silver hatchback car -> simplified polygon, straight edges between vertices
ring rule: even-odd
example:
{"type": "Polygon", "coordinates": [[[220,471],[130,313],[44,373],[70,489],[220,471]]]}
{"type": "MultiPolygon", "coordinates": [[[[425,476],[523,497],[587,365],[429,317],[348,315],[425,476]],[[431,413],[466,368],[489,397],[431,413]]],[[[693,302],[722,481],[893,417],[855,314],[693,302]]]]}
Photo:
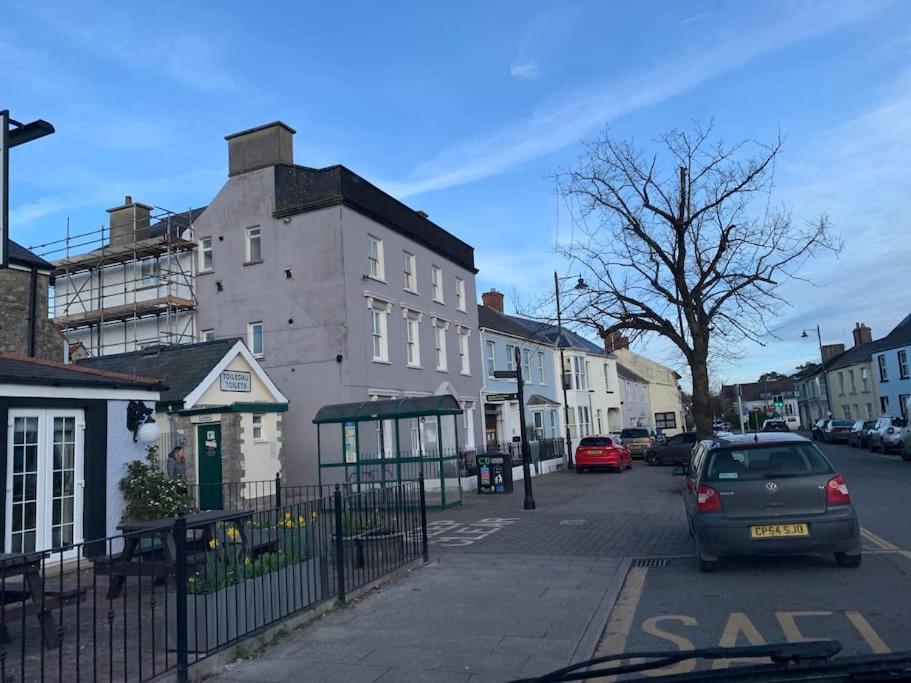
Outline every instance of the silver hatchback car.
{"type": "Polygon", "coordinates": [[[700,567],[703,571],[715,571],[720,557],[728,555],[789,555],[831,552],[840,566],[857,567],[861,562],[860,525],[845,482],[818,448],[804,437],[791,433],[759,433],[730,436],[696,444],[686,478],[684,498],[690,531],[695,538],[700,567]]]}

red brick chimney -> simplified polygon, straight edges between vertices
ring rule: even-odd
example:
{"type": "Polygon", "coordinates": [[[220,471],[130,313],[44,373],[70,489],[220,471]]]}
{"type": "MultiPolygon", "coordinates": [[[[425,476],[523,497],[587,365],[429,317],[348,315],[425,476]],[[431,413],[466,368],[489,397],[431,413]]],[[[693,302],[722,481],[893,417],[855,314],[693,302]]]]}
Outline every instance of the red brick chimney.
{"type": "Polygon", "coordinates": [[[500,313],[504,313],[504,295],[493,288],[491,290],[482,294],[482,301],[484,306],[495,310],[500,313]]]}
{"type": "Polygon", "coordinates": [[[856,323],[853,332],[854,344],[855,348],[872,342],[872,329],[861,322],[860,323],[856,323]]]}
{"type": "Polygon", "coordinates": [[[606,351],[610,352],[622,349],[629,349],[629,338],[622,335],[619,331],[615,331],[604,337],[604,346],[606,351]]]}

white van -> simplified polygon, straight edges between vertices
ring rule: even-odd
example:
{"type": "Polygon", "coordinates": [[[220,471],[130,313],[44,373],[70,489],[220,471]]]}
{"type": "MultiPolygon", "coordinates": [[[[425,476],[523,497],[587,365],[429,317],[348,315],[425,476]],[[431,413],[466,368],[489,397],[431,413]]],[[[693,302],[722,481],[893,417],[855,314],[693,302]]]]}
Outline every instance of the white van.
{"type": "Polygon", "coordinates": [[[799,417],[792,415],[782,417],[786,423],[790,431],[798,431],[800,428],[800,422],[799,417]]]}

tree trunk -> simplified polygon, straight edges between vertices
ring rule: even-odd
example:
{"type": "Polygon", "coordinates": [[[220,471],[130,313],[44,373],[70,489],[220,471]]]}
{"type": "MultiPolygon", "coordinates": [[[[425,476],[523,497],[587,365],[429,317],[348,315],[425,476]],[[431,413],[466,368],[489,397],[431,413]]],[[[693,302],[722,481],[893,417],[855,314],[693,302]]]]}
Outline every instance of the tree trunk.
{"type": "Polygon", "coordinates": [[[697,434],[699,439],[711,438],[713,434],[712,424],[713,420],[709,397],[709,381],[707,360],[708,352],[708,343],[698,343],[694,338],[694,348],[690,363],[693,393],[692,397],[693,415],[696,425],[697,434]]]}

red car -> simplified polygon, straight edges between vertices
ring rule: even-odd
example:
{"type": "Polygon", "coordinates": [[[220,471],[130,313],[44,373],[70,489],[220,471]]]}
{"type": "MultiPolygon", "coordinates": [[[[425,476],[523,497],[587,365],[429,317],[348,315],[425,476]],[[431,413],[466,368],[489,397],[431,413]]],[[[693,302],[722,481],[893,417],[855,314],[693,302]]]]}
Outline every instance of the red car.
{"type": "Polygon", "coordinates": [[[608,468],[620,472],[624,469],[632,469],[632,455],[629,449],[623,446],[615,436],[607,436],[594,436],[582,438],[575,452],[575,466],[576,472],[581,474],[585,469],[608,468]]]}

